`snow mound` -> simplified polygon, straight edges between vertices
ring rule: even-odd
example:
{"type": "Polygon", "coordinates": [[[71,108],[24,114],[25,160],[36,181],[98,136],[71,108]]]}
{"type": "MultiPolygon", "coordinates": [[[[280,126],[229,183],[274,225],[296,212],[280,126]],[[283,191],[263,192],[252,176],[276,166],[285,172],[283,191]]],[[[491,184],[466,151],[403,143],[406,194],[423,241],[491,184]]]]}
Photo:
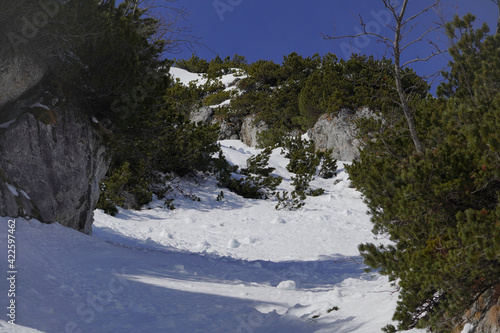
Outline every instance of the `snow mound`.
{"type": "Polygon", "coordinates": [[[238,240],[234,239],[231,239],[228,244],[228,248],[232,248],[233,249],[238,248],[241,244],[238,240]]]}
{"type": "Polygon", "coordinates": [[[283,281],[278,284],[276,288],[281,289],[289,290],[293,290],[296,289],[296,285],[295,281],[289,280],[285,281],[283,281]]]}

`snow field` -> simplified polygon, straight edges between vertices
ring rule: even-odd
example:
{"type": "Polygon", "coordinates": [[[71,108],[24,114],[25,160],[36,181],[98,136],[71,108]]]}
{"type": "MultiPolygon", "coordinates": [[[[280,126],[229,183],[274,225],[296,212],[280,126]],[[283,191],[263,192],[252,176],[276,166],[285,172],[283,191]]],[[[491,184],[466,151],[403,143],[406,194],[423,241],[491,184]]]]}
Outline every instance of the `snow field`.
{"type": "MultiPolygon", "coordinates": [[[[306,199],[306,205],[299,211],[276,211],[276,200],[254,200],[244,199],[226,190],[222,201],[215,200],[220,191],[212,177],[194,180],[177,179],[172,182],[175,210],[165,210],[163,201],[157,200],[141,211],[120,210],[118,216],[110,217],[97,209],[92,237],[87,236],[56,224],[42,224],[35,220],[16,219],[18,286],[17,326],[10,325],[0,316],[0,332],[222,332],[324,332],[380,332],[380,328],[390,323],[398,295],[386,278],[374,273],[367,273],[357,250],[359,242],[387,242],[373,239],[369,218],[359,193],[349,187],[348,176],[342,168],[338,177],[329,180],[317,179],[311,184],[326,189],[325,195],[306,199]],[[189,199],[197,196],[200,201],[189,199]]],[[[221,141],[222,149],[230,162],[244,167],[246,159],[259,151],[236,141],[221,141]]],[[[272,153],[271,164],[284,179],[281,190],[290,190],[290,175],[286,170],[287,161],[277,149],[272,153]]],[[[0,248],[6,248],[7,218],[0,219],[0,248]]],[[[5,309],[7,298],[4,294],[0,299],[0,307],[5,309]]],[[[5,278],[0,285],[4,291],[5,278]]],[[[6,257],[1,258],[3,268],[6,257]]]]}

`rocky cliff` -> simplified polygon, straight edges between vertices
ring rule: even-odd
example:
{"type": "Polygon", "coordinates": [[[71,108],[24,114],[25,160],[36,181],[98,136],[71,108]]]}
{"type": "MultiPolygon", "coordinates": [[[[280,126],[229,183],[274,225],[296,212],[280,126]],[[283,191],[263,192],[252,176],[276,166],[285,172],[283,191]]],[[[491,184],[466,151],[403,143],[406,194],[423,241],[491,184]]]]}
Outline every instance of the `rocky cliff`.
{"type": "Polygon", "coordinates": [[[240,134],[240,140],[249,146],[255,147],[257,144],[257,138],[259,133],[268,129],[268,125],[263,121],[255,122],[256,116],[254,115],[249,116],[245,117],[242,123],[240,134]]]}
{"type": "Polygon", "coordinates": [[[308,132],[310,139],[314,141],[318,149],[329,149],[333,148],[333,157],[341,161],[351,161],[358,157],[359,153],[358,149],[360,145],[359,141],[356,137],[358,132],[355,123],[356,119],[367,117],[373,117],[373,114],[367,107],[356,111],[344,109],[340,111],[337,116],[331,116],[325,113],[308,132]]]}
{"type": "Polygon", "coordinates": [[[452,333],[500,333],[500,284],[498,284],[481,295],[477,300],[465,314],[463,318],[464,322],[457,326],[452,333]]]}
{"type": "Polygon", "coordinates": [[[16,100],[37,85],[44,76],[46,74],[47,68],[44,63],[35,59],[35,57],[29,57],[22,55],[9,57],[5,56],[0,59],[0,110],[7,104],[16,100]]]}
{"type": "Polygon", "coordinates": [[[14,59],[4,68],[0,78],[0,129],[0,216],[35,218],[46,223],[58,222],[65,226],[90,234],[93,220],[93,214],[99,195],[99,183],[107,171],[108,166],[101,135],[89,116],[84,114],[78,107],[49,107],[36,102],[40,99],[32,89],[43,76],[43,67],[24,59],[14,59]],[[24,71],[21,67],[22,63],[32,66],[35,71],[37,67],[41,72],[24,71]],[[16,77],[15,72],[23,76],[23,78],[16,77]]]}

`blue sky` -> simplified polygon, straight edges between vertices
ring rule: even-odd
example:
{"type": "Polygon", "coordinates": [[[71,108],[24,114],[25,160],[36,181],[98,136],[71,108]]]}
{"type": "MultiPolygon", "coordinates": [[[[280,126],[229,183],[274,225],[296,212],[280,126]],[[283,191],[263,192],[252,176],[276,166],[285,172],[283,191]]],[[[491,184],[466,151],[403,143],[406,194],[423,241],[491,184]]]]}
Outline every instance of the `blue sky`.
{"type": "MultiPolygon", "coordinates": [[[[350,55],[349,44],[356,46],[360,53],[382,57],[386,50],[375,38],[352,40],[325,40],[321,35],[344,34],[354,34],[361,27],[358,17],[359,13],[372,28],[392,37],[392,33],[383,23],[385,19],[383,15],[384,8],[381,0],[206,0],[177,0],[174,6],[184,8],[189,14],[184,24],[191,27],[193,35],[198,36],[207,47],[198,47],[194,50],[200,58],[211,59],[218,53],[222,58],[236,54],[244,55],[250,63],[260,59],[272,60],[278,63],[282,62],[283,56],[295,52],[303,56],[310,56],[316,53],[321,55],[331,52],[343,58],[350,55]]],[[[476,16],[479,23],[487,22],[493,32],[496,25],[498,10],[491,0],[442,0],[445,6],[444,12],[449,19],[458,12],[459,16],[471,11],[476,16]]],[[[415,68],[420,75],[430,74],[446,64],[447,60],[442,57],[431,62],[422,63],[415,68]]],[[[405,56],[414,57],[416,53],[423,57],[428,54],[428,44],[422,43],[410,50],[405,56]]],[[[409,6],[409,13],[432,3],[432,0],[413,0],[409,6]]],[[[414,31],[422,31],[423,26],[438,18],[433,14],[424,16],[414,31]]],[[[194,51],[184,48],[181,53],[170,56],[177,58],[189,58],[194,51]]],[[[444,35],[432,37],[445,41],[444,35]]]]}

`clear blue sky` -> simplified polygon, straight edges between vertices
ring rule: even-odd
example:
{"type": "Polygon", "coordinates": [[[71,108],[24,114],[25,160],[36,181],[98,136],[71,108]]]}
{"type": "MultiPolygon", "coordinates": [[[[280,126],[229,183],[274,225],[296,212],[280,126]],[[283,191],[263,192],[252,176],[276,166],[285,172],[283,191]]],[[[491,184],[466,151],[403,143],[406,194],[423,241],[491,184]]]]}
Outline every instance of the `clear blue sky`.
{"type": "MultiPolygon", "coordinates": [[[[236,54],[244,55],[250,63],[260,59],[273,60],[278,63],[282,62],[283,56],[295,52],[303,56],[310,56],[316,53],[321,55],[331,52],[342,58],[350,56],[349,43],[356,47],[360,53],[380,57],[384,55],[385,48],[373,37],[363,40],[325,40],[321,35],[344,34],[355,34],[361,27],[358,17],[359,13],[372,28],[392,37],[392,33],[384,24],[382,0],[177,0],[174,5],[185,9],[189,14],[184,24],[191,27],[192,33],[200,38],[207,48],[198,47],[194,50],[200,58],[211,59],[218,53],[222,58],[236,54]]],[[[494,32],[498,15],[498,10],[491,0],[442,0],[445,6],[444,11],[447,17],[451,19],[456,12],[460,15],[470,12],[476,15],[478,23],[487,22],[494,32]]],[[[447,60],[442,57],[430,63],[423,63],[415,68],[420,75],[425,75],[433,72],[446,64],[447,60]]],[[[414,57],[417,53],[422,57],[427,56],[428,46],[425,42],[408,51],[407,57],[414,57]]],[[[412,0],[410,4],[408,14],[433,3],[433,0],[412,0]]],[[[433,14],[425,16],[414,31],[423,31],[424,25],[438,18],[433,14]]],[[[192,50],[185,48],[178,54],[169,56],[182,59],[191,57],[192,50]]],[[[444,35],[432,37],[447,40],[444,35]]],[[[394,24],[393,18],[388,24],[394,24]]]]}

